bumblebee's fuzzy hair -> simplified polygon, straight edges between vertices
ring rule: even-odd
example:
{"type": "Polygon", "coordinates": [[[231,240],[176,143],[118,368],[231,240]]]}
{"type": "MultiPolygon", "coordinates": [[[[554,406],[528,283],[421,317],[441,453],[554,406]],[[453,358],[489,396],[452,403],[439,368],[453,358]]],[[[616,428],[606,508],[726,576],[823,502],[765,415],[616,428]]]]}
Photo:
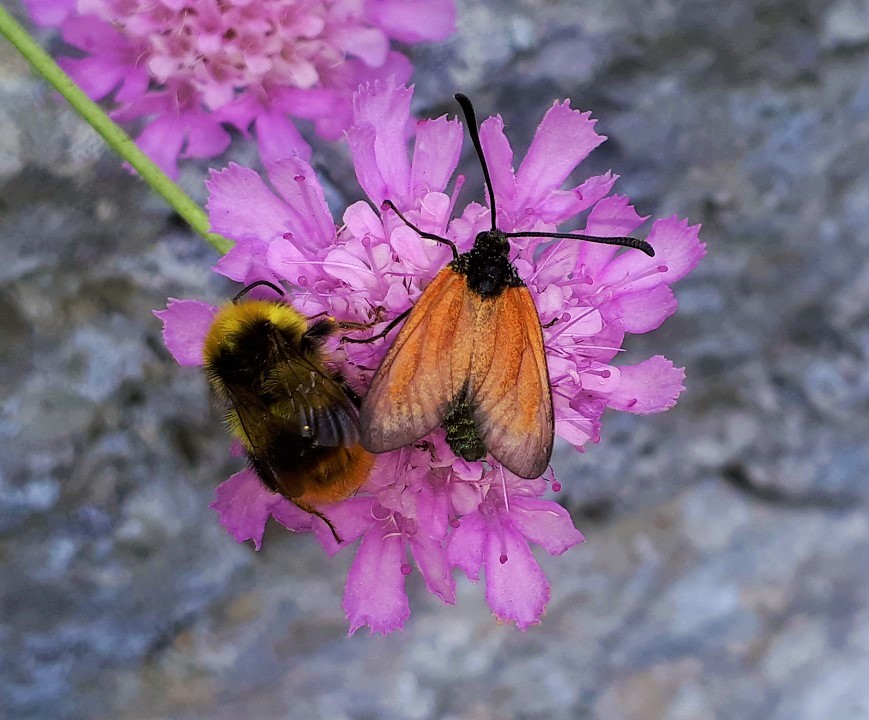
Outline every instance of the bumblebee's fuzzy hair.
{"type": "Polygon", "coordinates": [[[255,325],[268,322],[295,344],[300,344],[308,328],[306,319],[290,305],[282,302],[259,300],[249,300],[238,303],[227,303],[215,316],[203,347],[203,355],[207,363],[221,352],[245,351],[239,342],[244,340],[247,331],[255,325]]]}
{"type": "Polygon", "coordinates": [[[281,301],[246,300],[229,302],[216,314],[203,346],[204,369],[214,392],[227,406],[226,422],[231,432],[243,445],[253,468],[266,486],[280,493],[305,510],[324,518],[316,506],[345,499],[367,479],[375,459],[358,445],[358,399],[339,373],[328,369],[321,343],[338,328],[331,318],[318,320],[309,326],[306,318],[290,305],[281,301]]]}

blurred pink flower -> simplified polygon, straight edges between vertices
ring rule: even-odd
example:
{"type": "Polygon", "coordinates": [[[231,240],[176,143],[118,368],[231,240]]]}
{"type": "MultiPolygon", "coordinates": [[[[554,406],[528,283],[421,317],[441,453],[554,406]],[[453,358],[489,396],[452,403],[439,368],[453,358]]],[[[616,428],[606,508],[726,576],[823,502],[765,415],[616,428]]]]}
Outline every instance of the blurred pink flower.
{"type": "Polygon", "coordinates": [[[392,40],[408,44],[443,39],[455,31],[455,0],[188,0],[24,0],[36,24],[60,27],[64,40],[83,56],[62,58],[63,67],[93,100],[113,99],[113,116],[120,121],[143,119],[148,123],[136,141],[168,174],[177,175],[177,158],[211,158],[226,150],[231,140],[224,123],[246,134],[253,127],[264,164],[295,154],[307,157],[311,151],[291,118],[312,121],[317,135],[331,141],[339,138],[351,120],[350,95],[363,82],[393,77],[401,83],[409,79],[412,69],[408,58],[391,48],[392,40]]]}
{"type": "MultiPolygon", "coordinates": [[[[416,445],[380,455],[368,481],[356,496],[324,510],[346,544],[362,539],[348,577],[344,606],[352,632],[365,625],[382,634],[401,627],[410,613],[403,579],[416,565],[431,592],[449,604],[456,600],[451,568],[460,567],[473,582],[485,571],[486,598],[496,617],[524,628],[539,622],[550,596],[550,588],[528,545],[533,542],[555,556],[583,540],[565,509],[543,497],[548,481],[520,479],[493,461],[468,463],[453,455],[440,428],[416,445]]],[[[636,251],[569,240],[513,239],[513,260],[534,298],[542,321],[560,320],[544,330],[556,418],[556,432],[580,449],[600,439],[600,417],[607,407],[635,413],[659,412],[672,406],[682,389],[683,371],[659,355],[634,365],[613,365],[626,334],[652,331],[677,309],[669,285],[687,274],[704,254],[697,227],[675,217],[654,222],[647,236],[657,253],[654,259],[636,251]]],[[[448,248],[419,236],[390,211],[380,212],[364,201],[347,207],[340,230],[335,228],[312,168],[297,156],[272,164],[267,171],[271,188],[253,171],[234,165],[211,175],[209,209],[213,228],[239,242],[215,269],[242,283],[269,277],[293,285],[293,304],[309,317],[324,311],[340,319],[385,323],[412,305],[435,274],[452,258],[448,248]]],[[[446,191],[462,150],[462,123],[444,117],[418,122],[412,156],[408,156],[404,128],[410,116],[411,89],[390,84],[364,87],[353,98],[354,123],[347,134],[359,182],[377,208],[388,198],[419,228],[452,239],[462,252],[469,249],[477,232],[490,228],[489,209],[474,202],[456,213],[455,203],[462,176],[446,191]]],[[[545,115],[525,159],[514,174],[512,153],[499,116],[484,121],[481,134],[495,187],[500,229],[555,231],[557,226],[585,212],[584,232],[599,235],[630,235],[644,223],[624,197],[609,194],[617,177],[610,173],[588,179],[576,188],[560,189],[572,171],[604,138],[594,133],[594,120],[563,103],[554,105],[545,115]]],[[[252,539],[258,548],[269,515],[293,530],[312,530],[329,553],[340,550],[322,520],[301,516],[289,502],[256,484],[247,470],[220,486],[213,506],[236,540],[252,539]]],[[[215,309],[200,302],[172,300],[162,316],[166,345],[181,364],[192,364],[215,309]]],[[[392,338],[369,344],[330,344],[329,349],[351,386],[363,394],[392,338]]]]}

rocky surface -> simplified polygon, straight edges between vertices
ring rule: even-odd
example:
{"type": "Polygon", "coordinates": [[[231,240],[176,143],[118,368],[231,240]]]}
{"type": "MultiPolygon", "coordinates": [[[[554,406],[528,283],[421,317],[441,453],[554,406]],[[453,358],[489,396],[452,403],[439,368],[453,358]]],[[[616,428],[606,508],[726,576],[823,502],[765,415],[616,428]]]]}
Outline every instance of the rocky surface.
{"type": "MultiPolygon", "coordinates": [[[[314,542],[272,529],[260,554],[230,540],[207,507],[215,484],[234,468],[202,378],[168,359],[151,312],[169,295],[219,300],[227,288],[207,270],[215,257],[105,151],[97,137],[37,82],[7,44],[0,40],[0,559],[0,718],[289,718],[370,719],[601,718],[605,720],[859,720],[869,717],[868,486],[869,458],[869,241],[869,6],[862,0],[754,0],[728,3],[544,0],[461,1],[462,32],[450,43],[417,52],[417,108],[423,116],[454,110],[450,95],[459,89],[475,98],[481,116],[500,111],[521,148],[554,97],[569,97],[600,119],[598,128],[611,139],[583,166],[584,174],[613,168],[643,214],[679,214],[701,223],[711,254],[677,290],[681,309],[658,333],[630,340],[631,356],[662,353],[687,366],[688,390],[668,414],[644,418],[609,415],[601,444],[580,457],[564,448],[557,453],[564,498],[590,542],[559,558],[542,558],[554,592],[543,626],[524,633],[495,625],[477,587],[461,583],[459,608],[448,608],[412,584],[413,618],[404,632],[384,639],[360,634],[348,640],[339,604],[349,555],[326,562],[314,542]]],[[[339,150],[331,149],[321,163],[337,198],[357,195],[339,150]]],[[[201,200],[203,167],[188,166],[182,181],[201,200]]]]}

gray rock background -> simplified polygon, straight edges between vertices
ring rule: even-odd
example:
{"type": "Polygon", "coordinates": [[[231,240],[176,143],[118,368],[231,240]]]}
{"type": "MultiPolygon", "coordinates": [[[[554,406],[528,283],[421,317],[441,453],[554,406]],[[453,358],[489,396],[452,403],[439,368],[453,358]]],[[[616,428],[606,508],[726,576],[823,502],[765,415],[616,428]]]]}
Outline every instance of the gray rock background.
{"type": "MultiPolygon", "coordinates": [[[[649,418],[610,414],[601,444],[581,457],[562,447],[556,456],[566,503],[590,541],[560,558],[541,557],[554,591],[543,625],[523,633],[495,624],[480,589],[462,581],[458,608],[444,607],[415,580],[409,585],[414,616],[404,631],[384,639],[360,633],[348,640],[340,602],[349,553],[327,562],[313,540],[272,529],[260,554],[229,539],[208,507],[215,485],[234,469],[217,413],[197,372],[178,368],[162,348],[152,311],[169,295],[221,300],[228,288],[207,269],[217,258],[111,157],[97,137],[35,79],[5,41],[0,43],[0,717],[9,719],[302,718],[354,719],[853,720],[869,718],[868,403],[869,391],[869,4],[864,0],[654,0],[460,0],[461,33],[449,43],[415,51],[418,113],[455,112],[450,95],[460,89],[475,98],[480,115],[501,112],[521,153],[546,107],[558,96],[594,113],[609,140],[582,168],[584,175],[613,168],[641,212],[659,216],[675,212],[701,223],[710,254],[677,289],[681,310],[656,333],[630,340],[632,358],[660,352],[687,366],[688,389],[674,411],[649,418]]],[[[339,149],[321,156],[336,199],[358,195],[339,149]]],[[[182,181],[201,200],[203,167],[187,166],[182,181]]],[[[237,148],[232,156],[251,163],[251,151],[237,148]]]]}

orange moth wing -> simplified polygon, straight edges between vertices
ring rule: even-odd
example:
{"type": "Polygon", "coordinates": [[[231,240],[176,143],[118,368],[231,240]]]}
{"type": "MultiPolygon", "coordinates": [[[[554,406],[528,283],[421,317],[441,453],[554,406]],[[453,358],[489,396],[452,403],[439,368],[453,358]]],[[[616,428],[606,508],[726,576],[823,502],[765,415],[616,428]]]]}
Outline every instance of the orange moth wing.
{"type": "Polygon", "coordinates": [[[412,443],[435,429],[444,420],[450,404],[460,390],[467,376],[471,358],[469,348],[461,345],[471,341],[473,317],[469,317],[468,289],[465,278],[448,267],[442,269],[421,295],[380,365],[362,405],[360,416],[363,446],[371,452],[385,452],[412,443]]]}
{"type": "Polygon", "coordinates": [[[469,376],[468,398],[476,428],[483,443],[494,458],[518,476],[528,478],[539,477],[545,470],[551,456],[554,439],[554,418],[548,371],[540,321],[529,290],[525,287],[511,287],[494,299],[481,299],[480,328],[474,339],[474,353],[469,376]]]}

